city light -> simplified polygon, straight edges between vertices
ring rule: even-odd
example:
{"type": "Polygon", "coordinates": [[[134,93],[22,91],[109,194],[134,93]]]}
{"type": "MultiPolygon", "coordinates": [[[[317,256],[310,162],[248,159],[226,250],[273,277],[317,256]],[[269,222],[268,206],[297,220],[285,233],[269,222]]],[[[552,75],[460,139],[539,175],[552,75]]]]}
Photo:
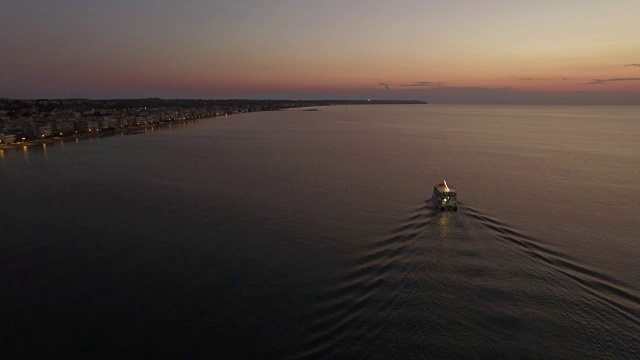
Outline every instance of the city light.
{"type": "MultiPolygon", "coordinates": [[[[212,116],[230,116],[234,114],[290,108],[329,105],[329,103],[310,101],[264,101],[242,100],[234,101],[220,100],[203,101],[183,100],[162,100],[161,106],[145,106],[144,102],[137,106],[125,107],[102,107],[103,102],[92,100],[70,101],[65,104],[60,100],[61,108],[51,111],[33,106],[33,101],[7,100],[0,98],[0,110],[5,112],[0,121],[0,126],[6,134],[0,136],[0,143],[4,149],[13,147],[12,142],[18,149],[21,144],[29,145],[43,142],[50,137],[64,141],[65,135],[72,136],[77,140],[84,133],[88,138],[108,134],[124,128],[134,128],[134,134],[137,127],[144,128],[157,124],[183,123],[194,121],[199,122],[201,118],[212,116]],[[5,111],[10,101],[17,110],[5,111]],[[27,118],[21,114],[30,114],[32,118],[27,118]]],[[[350,103],[346,100],[344,106],[350,103]]]]}

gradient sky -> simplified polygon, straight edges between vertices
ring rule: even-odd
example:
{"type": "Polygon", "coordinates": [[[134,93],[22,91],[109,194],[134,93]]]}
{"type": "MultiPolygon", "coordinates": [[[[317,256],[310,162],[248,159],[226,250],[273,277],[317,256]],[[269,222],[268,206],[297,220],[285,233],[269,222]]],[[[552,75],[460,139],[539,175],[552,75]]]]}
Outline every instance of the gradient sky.
{"type": "Polygon", "coordinates": [[[164,97],[175,98],[280,98],[303,99],[334,98],[416,99],[437,102],[612,103],[640,104],[640,0],[456,0],[323,0],[179,0],[58,0],[3,0],[0,4],[0,97],[19,98],[87,97],[92,98],[164,97]]]}

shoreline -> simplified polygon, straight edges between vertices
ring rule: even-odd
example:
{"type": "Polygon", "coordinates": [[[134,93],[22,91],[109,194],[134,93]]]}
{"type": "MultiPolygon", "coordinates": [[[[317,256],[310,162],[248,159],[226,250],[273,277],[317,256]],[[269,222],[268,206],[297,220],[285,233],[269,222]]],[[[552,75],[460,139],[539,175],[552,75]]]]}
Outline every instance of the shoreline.
{"type": "Polygon", "coordinates": [[[39,139],[26,140],[10,144],[6,144],[0,145],[0,151],[12,149],[21,149],[49,144],[54,144],[61,141],[65,142],[120,135],[131,135],[143,133],[148,129],[167,127],[173,124],[182,124],[203,119],[207,119],[251,112],[276,111],[285,111],[318,112],[322,110],[319,107],[338,105],[364,105],[409,104],[427,104],[427,103],[414,100],[412,101],[387,101],[383,100],[369,101],[363,100],[341,101],[334,101],[326,100],[324,101],[311,101],[307,104],[294,106],[287,106],[279,108],[267,108],[225,112],[218,115],[212,114],[199,116],[177,120],[171,120],[127,126],[126,127],[101,129],[95,132],[79,133],[75,133],[71,135],[55,136],[39,139]]]}
{"type": "Polygon", "coordinates": [[[23,149],[27,147],[30,147],[54,144],[62,141],[63,142],[83,140],[94,138],[108,137],[120,135],[136,135],[144,133],[149,129],[167,127],[174,124],[182,124],[192,122],[196,120],[214,118],[220,116],[208,116],[206,117],[194,118],[177,121],[166,121],[157,123],[128,126],[122,128],[104,129],[95,133],[83,133],[61,136],[55,136],[47,138],[32,140],[0,146],[0,151],[7,149],[23,149]]]}

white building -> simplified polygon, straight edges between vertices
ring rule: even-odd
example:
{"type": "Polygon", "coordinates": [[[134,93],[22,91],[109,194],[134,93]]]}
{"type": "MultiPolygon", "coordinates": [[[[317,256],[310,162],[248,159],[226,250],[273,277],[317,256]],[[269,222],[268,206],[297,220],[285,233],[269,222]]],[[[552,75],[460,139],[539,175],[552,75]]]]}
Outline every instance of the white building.
{"type": "Polygon", "coordinates": [[[15,135],[12,135],[0,134],[0,146],[2,146],[11,144],[15,143],[15,135]]]}

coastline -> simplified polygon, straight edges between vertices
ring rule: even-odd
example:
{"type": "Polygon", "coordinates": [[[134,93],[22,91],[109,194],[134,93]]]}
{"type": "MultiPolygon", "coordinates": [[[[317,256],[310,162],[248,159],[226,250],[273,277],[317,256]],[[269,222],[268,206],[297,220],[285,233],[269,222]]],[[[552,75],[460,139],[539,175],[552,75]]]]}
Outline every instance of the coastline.
{"type": "Polygon", "coordinates": [[[134,125],[120,128],[104,129],[94,133],[81,133],[70,135],[60,136],[56,136],[40,139],[31,140],[4,145],[0,145],[0,150],[18,149],[22,149],[26,147],[30,147],[55,144],[62,141],[63,142],[83,140],[94,138],[108,137],[120,135],[135,135],[145,133],[147,129],[167,127],[174,124],[179,124],[188,123],[200,119],[206,119],[218,117],[219,116],[205,116],[207,117],[192,118],[184,120],[174,121],[166,121],[149,124],[134,125]]]}
{"type": "Polygon", "coordinates": [[[152,98],[151,99],[115,100],[64,99],[60,100],[22,100],[0,99],[0,129],[3,129],[3,121],[15,121],[12,125],[4,124],[4,131],[13,126],[13,133],[10,129],[8,134],[16,137],[11,144],[0,143],[0,150],[25,148],[68,141],[118,135],[131,135],[144,132],[148,129],[158,128],[203,119],[253,112],[293,110],[308,112],[322,111],[317,107],[341,105],[426,104],[426,102],[414,100],[320,100],[310,101],[304,100],[168,100],[152,98]],[[64,124],[66,128],[79,129],[78,124],[83,124],[83,131],[64,134],[59,132],[60,136],[51,135],[47,136],[26,138],[23,134],[27,132],[26,121],[31,121],[31,126],[49,128],[47,132],[41,132],[41,134],[52,134],[52,124],[64,124]],[[135,124],[130,125],[126,122],[122,125],[122,119],[135,120],[135,124]],[[71,119],[60,115],[67,111],[75,117],[71,119]],[[20,124],[21,118],[25,118],[25,124],[20,124]]]}

